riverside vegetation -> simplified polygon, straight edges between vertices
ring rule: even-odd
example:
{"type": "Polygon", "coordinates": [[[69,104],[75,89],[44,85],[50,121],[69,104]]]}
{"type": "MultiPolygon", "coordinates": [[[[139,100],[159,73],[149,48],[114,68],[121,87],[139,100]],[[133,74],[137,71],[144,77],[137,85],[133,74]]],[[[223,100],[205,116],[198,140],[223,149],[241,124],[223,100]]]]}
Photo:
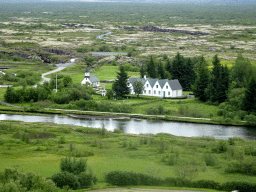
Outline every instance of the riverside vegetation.
{"type": "Polygon", "coordinates": [[[104,124],[101,129],[87,128],[76,126],[61,125],[50,123],[29,123],[13,121],[0,122],[0,147],[1,151],[0,164],[0,187],[1,191],[59,191],[58,186],[64,191],[69,188],[74,189],[89,187],[103,187],[115,185],[120,186],[143,185],[173,187],[185,187],[213,189],[227,191],[237,189],[242,192],[255,191],[255,164],[256,158],[255,141],[246,141],[240,138],[231,138],[227,140],[216,140],[210,137],[186,138],[166,134],[146,135],[133,135],[123,134],[120,130],[108,131],[104,129],[104,124]]]}

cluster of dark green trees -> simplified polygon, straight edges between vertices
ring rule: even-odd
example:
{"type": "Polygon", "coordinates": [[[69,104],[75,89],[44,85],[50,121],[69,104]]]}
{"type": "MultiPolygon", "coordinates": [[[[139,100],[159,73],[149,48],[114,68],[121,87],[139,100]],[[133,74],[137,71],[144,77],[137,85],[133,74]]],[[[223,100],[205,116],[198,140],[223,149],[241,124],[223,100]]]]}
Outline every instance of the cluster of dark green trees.
{"type": "Polygon", "coordinates": [[[198,61],[197,57],[192,59],[190,58],[185,58],[181,55],[178,52],[177,54],[172,60],[170,59],[165,55],[163,56],[163,60],[157,60],[153,58],[153,56],[150,57],[149,61],[147,61],[145,66],[142,65],[140,71],[141,79],[145,75],[146,75],[151,78],[168,79],[178,79],[181,84],[183,88],[183,90],[189,90],[191,89],[191,85],[194,83],[196,76],[194,69],[194,67],[198,61]]]}
{"type": "Polygon", "coordinates": [[[219,104],[224,102],[226,110],[231,111],[242,110],[250,112],[256,112],[256,71],[255,67],[251,65],[250,61],[239,54],[234,64],[230,69],[226,66],[221,65],[220,60],[216,54],[212,60],[213,67],[210,71],[203,57],[200,58],[196,72],[196,77],[195,82],[192,86],[192,90],[197,98],[202,101],[208,101],[219,104]]]}

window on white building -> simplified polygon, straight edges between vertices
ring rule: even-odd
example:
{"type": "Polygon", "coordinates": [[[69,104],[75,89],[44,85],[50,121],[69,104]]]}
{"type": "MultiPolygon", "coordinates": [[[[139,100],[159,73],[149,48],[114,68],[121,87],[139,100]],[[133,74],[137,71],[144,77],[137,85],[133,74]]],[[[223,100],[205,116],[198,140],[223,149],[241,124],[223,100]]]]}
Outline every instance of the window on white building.
{"type": "Polygon", "coordinates": [[[159,96],[161,92],[159,90],[158,92],[159,96]]]}
{"type": "Polygon", "coordinates": [[[156,91],[154,89],[154,94],[156,94],[156,91]]]}
{"type": "Polygon", "coordinates": [[[144,90],[144,94],[146,94],[146,90],[144,90]]]}
{"type": "Polygon", "coordinates": [[[170,92],[168,92],[168,95],[170,95],[170,92]]]}
{"type": "Polygon", "coordinates": [[[146,86],[148,87],[148,83],[146,86]]]}
{"type": "Polygon", "coordinates": [[[150,93],[148,94],[151,94],[151,90],[147,91],[150,93]]]}
{"type": "Polygon", "coordinates": [[[166,86],[166,89],[168,89],[168,86],[166,86]]]}
{"type": "Polygon", "coordinates": [[[158,88],[158,85],[156,85],[156,88],[158,88]]]}

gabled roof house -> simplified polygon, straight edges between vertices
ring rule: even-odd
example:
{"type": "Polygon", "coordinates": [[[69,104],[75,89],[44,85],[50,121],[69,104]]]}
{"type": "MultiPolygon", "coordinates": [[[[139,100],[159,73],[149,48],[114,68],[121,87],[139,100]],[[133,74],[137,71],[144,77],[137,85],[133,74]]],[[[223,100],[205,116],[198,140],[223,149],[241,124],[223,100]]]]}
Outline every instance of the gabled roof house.
{"type": "Polygon", "coordinates": [[[81,83],[82,85],[87,83],[94,87],[98,87],[100,86],[100,82],[96,75],[90,75],[88,68],[87,68],[85,72],[85,76],[81,83]]]}
{"type": "Polygon", "coordinates": [[[178,80],[177,79],[173,80],[163,79],[152,79],[146,78],[146,76],[143,77],[145,78],[129,78],[128,82],[128,86],[130,90],[130,94],[135,94],[133,87],[134,82],[137,80],[142,81],[142,82],[144,86],[144,90],[142,95],[153,96],[165,98],[170,98],[181,97],[183,93],[182,92],[182,87],[178,80]]]}

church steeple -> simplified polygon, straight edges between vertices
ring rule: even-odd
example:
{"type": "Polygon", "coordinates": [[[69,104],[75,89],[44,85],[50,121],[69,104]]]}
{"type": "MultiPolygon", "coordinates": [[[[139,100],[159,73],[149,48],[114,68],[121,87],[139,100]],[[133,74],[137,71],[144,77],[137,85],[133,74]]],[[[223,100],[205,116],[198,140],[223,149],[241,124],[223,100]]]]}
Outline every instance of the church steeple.
{"type": "Polygon", "coordinates": [[[90,73],[89,72],[88,65],[85,72],[85,78],[89,78],[88,79],[90,78],[90,73]]]}

